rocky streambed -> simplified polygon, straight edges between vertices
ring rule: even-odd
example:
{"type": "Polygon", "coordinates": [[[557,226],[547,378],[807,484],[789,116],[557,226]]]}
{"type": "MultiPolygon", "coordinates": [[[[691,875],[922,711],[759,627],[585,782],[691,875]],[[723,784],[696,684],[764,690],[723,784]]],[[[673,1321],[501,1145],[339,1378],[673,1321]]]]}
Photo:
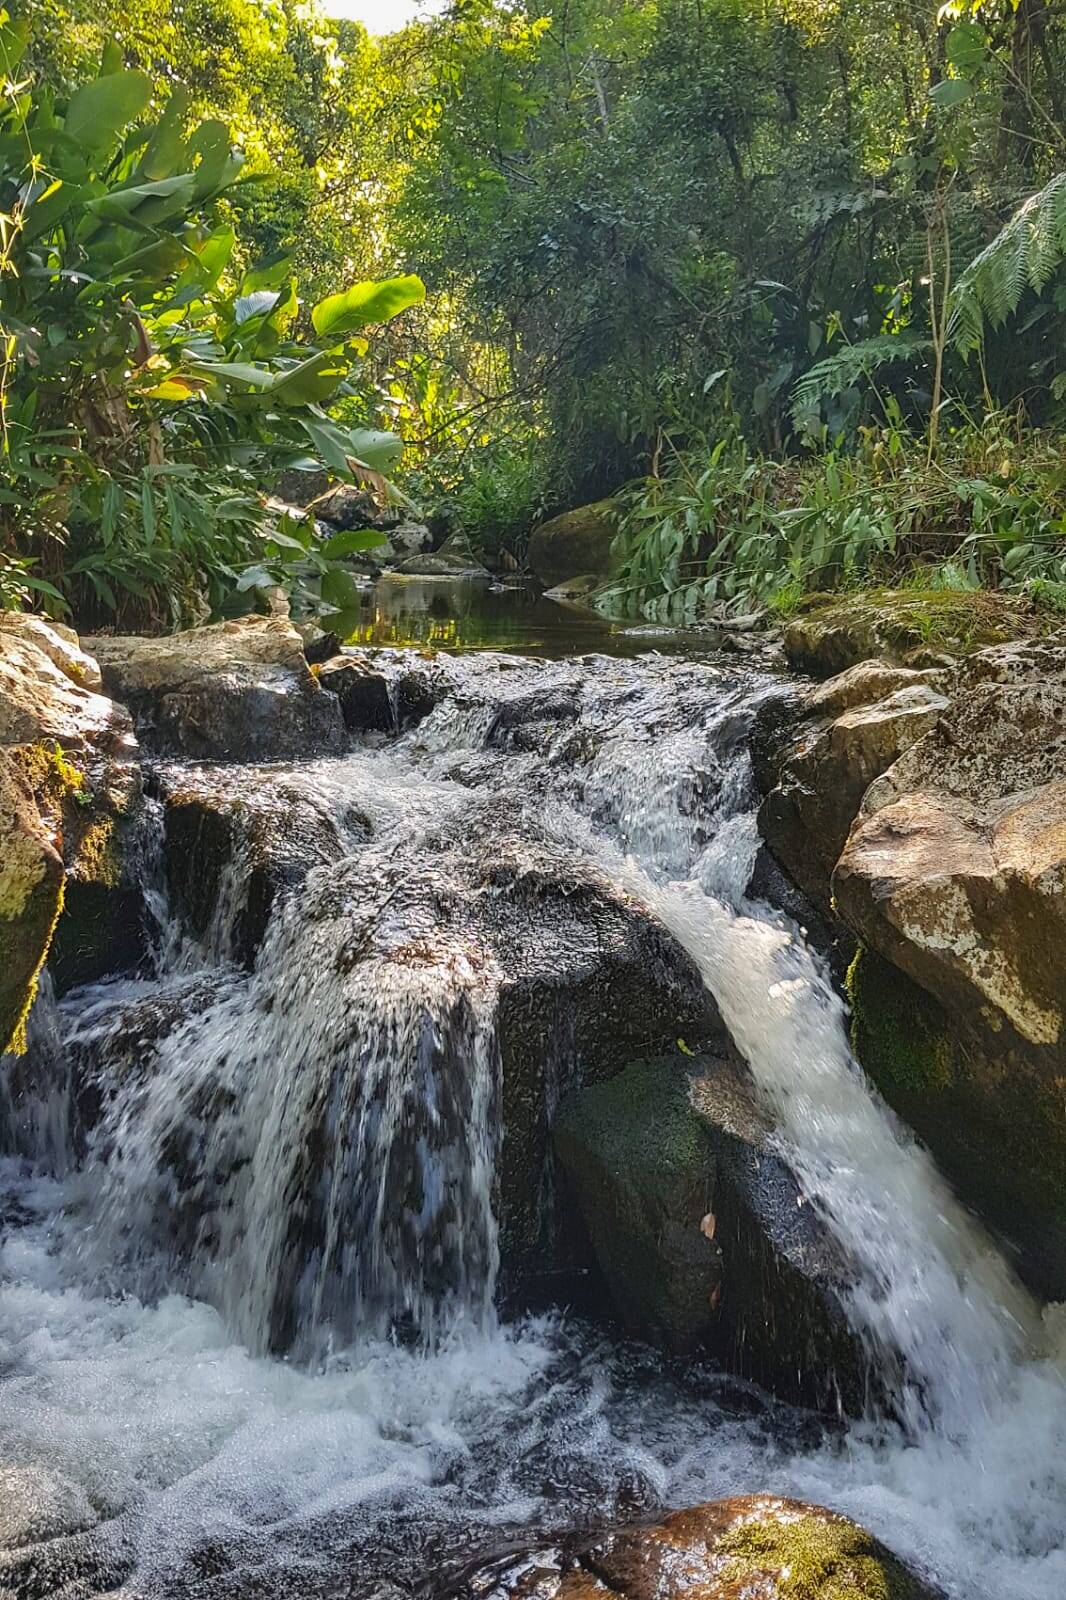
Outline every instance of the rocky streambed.
{"type": "Polygon", "coordinates": [[[794,623],[784,650],[809,675],[789,678],[775,651],[559,659],[335,648],[279,619],[249,619],[163,640],[77,639],[33,619],[0,618],[3,1028],[12,1045],[0,1081],[4,1209],[0,1319],[0,1589],[15,1595],[677,1595],[1051,1597],[1066,1583],[1066,1401],[1049,1299],[1061,1297],[1061,973],[1064,640],[1048,637],[934,652],[898,625],[847,647],[833,618],[794,623]],[[927,1139],[959,1197],[881,1094],[927,1139]]]}

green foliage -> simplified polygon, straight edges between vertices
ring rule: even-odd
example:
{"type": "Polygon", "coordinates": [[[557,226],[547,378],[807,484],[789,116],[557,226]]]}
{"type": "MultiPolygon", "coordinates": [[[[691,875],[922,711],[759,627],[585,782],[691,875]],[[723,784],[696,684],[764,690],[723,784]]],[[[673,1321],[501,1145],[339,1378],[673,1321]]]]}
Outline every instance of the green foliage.
{"type": "Polygon", "coordinates": [[[243,160],[223,122],[210,118],[187,131],[187,95],[177,88],[154,117],[146,114],[153,86],[144,72],[122,69],[108,49],[98,75],[64,100],[17,77],[29,30],[4,16],[0,26],[0,62],[7,85],[0,121],[0,351],[0,470],[0,599],[17,605],[35,596],[51,606],[160,624],[254,605],[256,591],[282,582],[310,604],[346,588],[330,554],[318,546],[311,522],[289,526],[272,515],[263,493],[287,465],[321,462],[340,477],[378,473],[394,464],[402,447],[395,433],[350,424],[359,393],[354,373],[368,346],[355,330],[390,318],[424,296],[415,276],[356,286],[317,305],[310,318],[318,339],[304,337],[296,283],[286,258],[252,270],[235,270],[236,238],[220,207],[239,181],[243,160]],[[342,425],[324,408],[342,399],[350,416],[342,425]]]}
{"type": "Polygon", "coordinates": [[[975,351],[982,343],[986,318],[995,327],[1000,327],[1017,312],[1028,291],[1041,296],[1066,257],[1066,172],[1061,172],[1022,205],[1007,224],[966,269],[955,286],[952,329],[957,345],[964,351],[975,351]]]}
{"type": "Polygon", "coordinates": [[[1066,465],[1055,437],[1018,434],[999,416],[967,426],[948,438],[939,456],[930,462],[923,447],[897,424],[865,431],[857,452],[832,451],[791,464],[752,454],[735,428],[709,450],[680,451],[662,476],[631,488],[618,542],[621,566],[617,581],[601,602],[608,611],[681,621],[763,605],[787,615],[805,594],[864,584],[915,583],[926,589],[1001,586],[1055,593],[1066,580],[1066,465]]]}

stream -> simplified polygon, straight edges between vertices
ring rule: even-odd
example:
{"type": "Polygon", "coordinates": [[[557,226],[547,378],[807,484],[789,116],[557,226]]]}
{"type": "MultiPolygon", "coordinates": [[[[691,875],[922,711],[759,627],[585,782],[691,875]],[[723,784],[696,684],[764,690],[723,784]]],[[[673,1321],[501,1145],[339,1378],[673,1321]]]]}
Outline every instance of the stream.
{"type": "Polygon", "coordinates": [[[747,893],[758,842],[746,732],[773,674],[706,641],[672,642],[516,613],[489,634],[458,613],[387,623],[390,600],[376,602],[365,642],[454,644],[449,691],[421,724],[394,738],[367,736],[342,758],[251,772],[249,780],[312,804],[345,839],[347,856],[275,907],[252,972],[234,964],[231,933],[248,887],[239,865],[219,880],[212,927],[194,939],[173,909],[151,847],[144,868],[156,919],[154,971],[55,998],[44,985],[32,1026],[54,1076],[0,1164],[0,1549],[0,1595],[174,1599],[442,1595],[471,1562],[559,1533],[736,1493],[773,1490],[847,1511],[957,1600],[1061,1600],[1066,1588],[1066,1325],[1058,1307],[1041,1312],[916,1143],[869,1088],[848,1049],[846,1008],[800,927],[747,893]],[[495,962],[419,923],[427,955],[394,962],[412,884],[456,895],[455,838],[490,833],[500,815],[531,857],[557,850],[655,914],[695,961],[774,1119],[780,1148],[856,1269],[847,1317],[891,1385],[891,1402],[860,1421],[818,1418],[700,1363],[671,1361],[562,1303],[502,1310],[494,1178],[501,1142],[495,962]],[[68,1059],[90,1046],[113,1066],[114,1094],[85,1141],[78,1141],[68,1059]],[[169,1006],[174,1020],[146,1072],[122,1032],[130,1004],[169,1006]],[[354,999],[333,939],[342,916],[369,941],[354,999]],[[296,1184],[310,1162],[321,1177],[302,1233],[292,1222],[296,1184]]]}

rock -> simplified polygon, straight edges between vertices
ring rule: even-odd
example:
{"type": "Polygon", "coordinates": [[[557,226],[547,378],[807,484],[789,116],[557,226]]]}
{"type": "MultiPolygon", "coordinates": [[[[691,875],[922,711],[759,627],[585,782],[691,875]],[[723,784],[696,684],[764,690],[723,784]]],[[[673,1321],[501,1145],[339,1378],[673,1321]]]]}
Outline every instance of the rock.
{"type": "Polygon", "coordinates": [[[421,555],[432,549],[433,541],[431,530],[426,524],[411,520],[403,520],[389,530],[387,548],[390,560],[400,560],[421,555]]]}
{"type": "Polygon", "coordinates": [[[873,662],[850,669],[807,697],[807,718],[778,761],[777,780],[760,807],[759,828],[771,851],[805,895],[824,913],[830,909],[830,879],[868,785],[938,721],[950,702],[919,674],[873,662]]]}
{"type": "Polygon", "coordinates": [[[775,1393],[810,1404],[838,1404],[842,1394],[856,1411],[865,1398],[865,1363],[840,1304],[848,1273],[833,1240],[802,1197],[788,1166],[772,1149],[772,1127],[757,1105],[751,1083],[734,1060],[668,1058],[631,1066],[608,1081],[574,1091],[561,1103],[553,1134],[559,1161],[589,1234],[594,1253],[621,1321],[633,1332],[682,1354],[704,1345],[729,1371],[769,1386],[775,1393]]]}
{"type": "Polygon", "coordinates": [[[917,666],[939,665],[985,646],[1048,632],[1049,620],[1026,599],[989,591],[936,591],[885,590],[842,599],[813,596],[785,626],[782,639],[789,666],[821,678],[833,676],[873,656],[897,664],[917,666]]]}
{"type": "Polygon", "coordinates": [[[545,591],[542,598],[561,604],[584,606],[590,604],[603,584],[603,574],[585,573],[570,578],[545,591]]]}
{"type": "Polygon", "coordinates": [[[394,734],[422,720],[432,709],[447,687],[443,670],[431,661],[421,663],[413,660],[408,654],[383,651],[365,653],[349,649],[324,664],[319,674],[319,684],[339,699],[346,727],[356,733],[376,732],[394,734]]]}
{"type": "MultiPolygon", "coordinates": [[[[498,1231],[505,1286],[554,1265],[563,1249],[549,1161],[550,1123],[560,1096],[576,1082],[606,1077],[643,1051],[660,1050],[683,1029],[687,1038],[728,1049],[716,1010],[689,958],[655,918],[583,858],[523,815],[519,794],[471,802],[436,824],[384,837],[309,875],[274,918],[253,974],[239,976],[230,1002],[135,1050],[136,1071],[161,1088],[131,1131],[128,1100],[118,1101],[93,1134],[98,1151],[116,1139],[145,1141],[136,1169],[146,1187],[129,1192],[141,1260],[147,1239],[192,1291],[215,1299],[233,1284],[242,1306],[258,1308],[247,1336],[269,1348],[308,1351],[327,1330],[344,1340],[486,1282],[498,1231]],[[284,1186],[285,1205],[272,1211],[269,1243],[253,1231],[256,1173],[284,1186]],[[267,1110],[248,1117],[248,1095],[267,1110]],[[500,1127],[502,1148],[485,1146],[500,1127]],[[255,1241],[245,1267],[244,1239],[255,1241]]],[[[107,1072],[107,1049],[93,1057],[94,1081],[122,1082],[123,1071],[107,1072]]],[[[121,1025],[112,1034],[120,1061],[128,1054],[121,1025]]]]}
{"type": "Polygon", "coordinates": [[[353,807],[342,816],[335,814],[328,801],[275,767],[261,771],[246,766],[240,770],[172,768],[160,775],[164,806],[164,857],[171,900],[190,932],[218,959],[251,968],[279,896],[298,887],[314,867],[337,862],[370,835],[370,825],[353,807]]]}
{"type": "Polygon", "coordinates": [[[414,576],[488,580],[490,576],[487,569],[474,553],[465,534],[453,533],[437,551],[414,554],[399,562],[396,569],[400,574],[414,576]]]}
{"type": "Polygon", "coordinates": [[[30,642],[37,647],[68,680],[91,691],[99,691],[102,687],[100,670],[96,661],[82,650],[77,634],[71,629],[51,619],[46,620],[32,613],[0,611],[0,631],[30,642]]]}
{"type": "Polygon", "coordinates": [[[378,527],[379,509],[369,492],[354,485],[341,483],[314,499],[313,510],[316,516],[331,525],[334,529],[346,531],[366,527],[378,527]]]}
{"type": "Polygon", "coordinates": [[[11,1049],[20,1053],[25,1047],[24,1023],[35,994],[38,975],[45,962],[62,903],[64,873],[62,860],[40,818],[28,782],[8,755],[0,753],[0,1051],[11,1049]]]}
{"type": "Polygon", "coordinates": [[[163,638],[101,637],[92,641],[108,692],[131,708],[143,737],[160,754],[239,761],[298,759],[343,750],[346,736],[338,701],[320,689],[304,657],[301,636],[287,619],[252,616],[194,629],[163,638]]]}
{"type": "Polygon", "coordinates": [[[101,678],[96,662],[83,651],[73,633],[35,616],[0,613],[0,744],[6,761],[8,805],[27,819],[30,814],[11,800],[13,773],[25,784],[41,835],[62,862],[66,905],[51,951],[52,971],[59,988],[134,965],[142,953],[141,898],[126,857],[125,843],[138,814],[141,791],[137,746],[128,712],[97,692],[101,678]]]}
{"type": "Polygon", "coordinates": [[[935,1592],[869,1533],[842,1515],[808,1503],[761,1494],[714,1502],[666,1515],[658,1524],[622,1529],[594,1539],[571,1540],[564,1548],[532,1549],[517,1557],[511,1555],[468,1577],[459,1594],[489,1600],[623,1600],[937,1600],[935,1592]]]}
{"type": "Polygon", "coordinates": [[[865,944],[935,1002],[924,1040],[917,1029],[900,1062],[890,1065],[896,1046],[879,1048],[876,1035],[906,1024],[907,985],[895,1005],[878,982],[878,1004],[865,997],[860,1044],[870,1071],[963,1182],[965,1196],[1019,1241],[1033,1280],[1060,1293],[1066,1285],[1066,1028],[1066,631],[1050,640],[981,651],[962,667],[953,706],[870,787],[833,876],[833,891],[840,914],[865,944]]]}
{"type": "Polygon", "coordinates": [[[612,546],[617,530],[617,507],[613,500],[607,499],[568,511],[536,527],[531,534],[527,555],[529,566],[539,580],[551,588],[584,575],[595,574],[602,578],[610,572],[612,546]]]}
{"type": "Polygon", "coordinates": [[[326,494],[329,489],[329,478],[327,473],[320,468],[313,466],[307,469],[291,468],[282,473],[278,479],[275,491],[278,500],[300,507],[306,507],[326,494]]]}

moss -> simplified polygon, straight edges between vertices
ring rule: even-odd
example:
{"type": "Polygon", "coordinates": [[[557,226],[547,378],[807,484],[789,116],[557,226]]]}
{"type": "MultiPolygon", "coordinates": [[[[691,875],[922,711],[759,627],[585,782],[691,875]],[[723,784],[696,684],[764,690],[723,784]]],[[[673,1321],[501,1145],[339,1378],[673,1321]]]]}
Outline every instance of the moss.
{"type": "Polygon", "coordinates": [[[853,1049],[872,1079],[889,1095],[894,1091],[910,1095],[943,1091],[953,1084],[955,1046],[936,1004],[888,963],[861,945],[846,975],[846,990],[851,1007],[853,1049]]]}
{"type": "Polygon", "coordinates": [[[61,879],[58,888],[54,911],[39,960],[30,974],[25,987],[25,995],[21,1008],[16,1015],[7,1044],[2,1047],[6,1052],[17,1055],[25,1054],[27,1046],[26,1026],[29,1015],[36,998],[40,977],[48,958],[54,936],[64,908],[65,884],[61,879]]]}
{"type": "Polygon", "coordinates": [[[122,870],[115,817],[103,816],[92,822],[81,835],[72,869],[73,873],[79,880],[95,883],[107,888],[117,888],[121,882],[122,870]]]}
{"type": "Polygon", "coordinates": [[[918,1600],[924,1590],[906,1569],[866,1531],[843,1518],[817,1514],[789,1515],[745,1519],[725,1532],[718,1541],[715,1555],[731,1558],[725,1575],[728,1582],[739,1586],[751,1581],[754,1594],[760,1577],[769,1568],[776,1573],[774,1593],[778,1600],[918,1600]]]}

